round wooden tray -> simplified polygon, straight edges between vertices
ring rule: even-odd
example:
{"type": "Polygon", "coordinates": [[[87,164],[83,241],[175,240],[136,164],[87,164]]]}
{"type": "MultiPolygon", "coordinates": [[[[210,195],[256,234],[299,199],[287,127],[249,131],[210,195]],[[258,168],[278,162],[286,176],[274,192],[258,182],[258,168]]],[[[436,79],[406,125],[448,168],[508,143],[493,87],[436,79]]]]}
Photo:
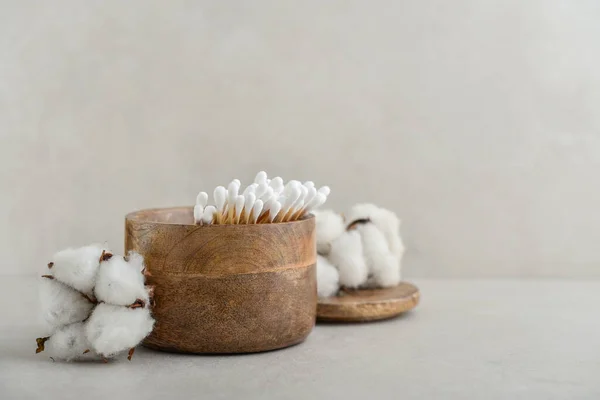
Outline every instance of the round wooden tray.
{"type": "Polygon", "coordinates": [[[401,282],[398,286],[390,288],[348,291],[342,291],[340,295],[333,297],[319,299],[317,310],[317,319],[321,321],[354,322],[362,322],[386,319],[394,317],[414,308],[418,304],[420,296],[419,289],[411,283],[405,282],[401,282]]]}

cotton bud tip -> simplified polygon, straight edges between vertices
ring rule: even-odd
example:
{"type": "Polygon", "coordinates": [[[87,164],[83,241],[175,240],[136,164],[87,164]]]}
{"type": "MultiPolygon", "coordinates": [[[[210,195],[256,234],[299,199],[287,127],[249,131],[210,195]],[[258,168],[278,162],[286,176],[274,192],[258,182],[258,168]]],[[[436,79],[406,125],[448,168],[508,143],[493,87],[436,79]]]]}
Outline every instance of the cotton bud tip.
{"type": "Polygon", "coordinates": [[[208,202],[208,194],[205,192],[200,192],[197,196],[196,200],[196,204],[201,206],[205,208],[208,202]]]}
{"type": "Polygon", "coordinates": [[[270,215],[270,221],[274,221],[277,216],[281,210],[282,209],[282,205],[278,201],[274,201],[269,211],[270,215]]]}
{"type": "Polygon", "coordinates": [[[216,207],[219,211],[223,211],[226,203],[227,197],[227,190],[222,186],[218,186],[214,191],[214,198],[216,206],[216,207]]]}
{"type": "Polygon", "coordinates": [[[202,220],[204,211],[204,207],[202,205],[198,204],[194,207],[194,219],[196,224],[200,223],[202,220]]]}
{"type": "Polygon", "coordinates": [[[233,180],[229,185],[227,189],[228,197],[228,202],[232,204],[234,204],[239,191],[239,187],[233,180]]]}
{"type": "Polygon", "coordinates": [[[260,171],[256,176],[254,182],[257,183],[266,183],[267,179],[267,173],[264,171],[260,171]]]}
{"type": "Polygon", "coordinates": [[[326,196],[328,196],[330,193],[330,188],[328,186],[324,186],[320,188],[319,188],[318,192],[324,194],[326,196]]]}
{"type": "Polygon", "coordinates": [[[214,214],[216,211],[215,207],[213,206],[207,206],[204,210],[204,212],[202,216],[202,222],[205,224],[209,224],[212,222],[214,214]]]}

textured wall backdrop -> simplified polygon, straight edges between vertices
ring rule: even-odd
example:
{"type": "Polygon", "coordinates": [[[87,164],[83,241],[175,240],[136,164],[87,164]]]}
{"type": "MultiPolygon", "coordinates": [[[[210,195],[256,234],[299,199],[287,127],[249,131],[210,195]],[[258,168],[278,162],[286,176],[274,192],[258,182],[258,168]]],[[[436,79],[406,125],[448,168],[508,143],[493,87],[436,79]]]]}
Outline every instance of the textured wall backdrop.
{"type": "Polygon", "coordinates": [[[408,248],[404,274],[409,277],[528,276],[600,277],[600,187],[597,182],[600,162],[600,3],[593,1],[294,1],[17,1],[0,0],[0,177],[1,197],[0,273],[34,273],[47,262],[52,252],[65,246],[108,240],[116,250],[123,247],[123,215],[134,209],[193,203],[197,192],[238,177],[248,181],[260,168],[285,178],[311,179],[332,186],[330,206],[341,209],[354,202],[369,200],[396,210],[403,220],[403,232],[408,248]]]}

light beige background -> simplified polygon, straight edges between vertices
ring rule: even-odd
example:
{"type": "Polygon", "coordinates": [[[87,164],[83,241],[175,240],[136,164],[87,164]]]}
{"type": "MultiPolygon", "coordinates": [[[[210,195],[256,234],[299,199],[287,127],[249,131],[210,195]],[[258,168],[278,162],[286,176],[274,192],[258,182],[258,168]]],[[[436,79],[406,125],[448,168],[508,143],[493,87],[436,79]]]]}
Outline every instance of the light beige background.
{"type": "Polygon", "coordinates": [[[408,248],[405,269],[407,277],[533,276],[600,277],[600,188],[598,176],[600,156],[600,3],[593,1],[243,1],[0,1],[0,183],[1,193],[0,272],[23,274],[36,272],[61,247],[105,240],[121,250],[124,214],[145,207],[191,204],[200,189],[211,189],[236,177],[246,182],[260,169],[285,178],[309,179],[333,187],[329,205],[341,209],[357,201],[372,201],[396,210],[403,220],[403,232],[408,248]]]}

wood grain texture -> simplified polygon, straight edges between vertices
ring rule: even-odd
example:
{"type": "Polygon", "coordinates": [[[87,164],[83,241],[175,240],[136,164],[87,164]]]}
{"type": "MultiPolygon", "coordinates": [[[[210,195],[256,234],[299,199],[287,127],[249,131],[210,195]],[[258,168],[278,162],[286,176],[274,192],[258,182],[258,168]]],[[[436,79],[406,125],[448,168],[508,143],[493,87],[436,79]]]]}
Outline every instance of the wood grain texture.
{"type": "Polygon", "coordinates": [[[362,322],[386,319],[397,316],[417,306],[420,298],[420,293],[417,287],[407,282],[401,282],[398,286],[390,288],[366,290],[359,290],[344,292],[339,296],[327,298],[319,299],[317,311],[317,319],[323,321],[354,322],[362,322]]]}
{"type": "Polygon", "coordinates": [[[126,216],[126,251],[135,250],[144,256],[150,285],[154,285],[154,300],[153,315],[156,320],[155,329],[144,342],[145,346],[161,350],[194,353],[241,353],[271,350],[299,343],[307,337],[315,323],[317,302],[316,289],[316,253],[314,217],[286,223],[251,225],[193,225],[193,208],[179,208],[144,210],[126,216]]]}

